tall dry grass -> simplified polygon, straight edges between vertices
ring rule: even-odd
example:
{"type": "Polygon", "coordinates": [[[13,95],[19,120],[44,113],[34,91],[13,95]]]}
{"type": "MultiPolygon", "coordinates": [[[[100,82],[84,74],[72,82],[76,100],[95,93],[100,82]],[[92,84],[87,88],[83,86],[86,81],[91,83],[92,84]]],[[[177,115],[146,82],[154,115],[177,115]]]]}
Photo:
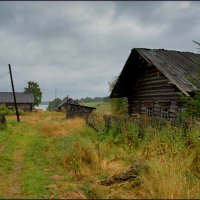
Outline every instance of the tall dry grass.
{"type": "MultiPolygon", "coordinates": [[[[172,127],[168,124],[161,130],[154,127],[150,126],[145,129],[144,139],[138,138],[138,128],[134,123],[134,121],[129,124],[124,122],[119,126],[117,125],[109,130],[104,129],[100,132],[96,132],[90,128],[87,127],[84,120],[79,118],[75,118],[67,121],[63,113],[49,112],[39,112],[21,116],[21,121],[28,123],[38,130],[39,134],[51,137],[51,148],[44,154],[53,162],[62,167],[62,170],[67,172],[71,176],[76,177],[75,186],[76,189],[82,184],[84,179],[89,179],[90,183],[88,190],[92,190],[96,195],[102,198],[127,198],[131,199],[136,198],[164,198],[168,199],[187,198],[200,198],[200,156],[199,152],[200,148],[199,144],[197,140],[199,133],[199,127],[195,126],[189,131],[187,140],[182,137],[182,129],[172,127]],[[135,185],[134,180],[129,182],[119,183],[109,186],[101,186],[96,183],[100,178],[107,178],[120,173],[130,167],[134,159],[144,160],[147,165],[147,170],[141,170],[138,177],[140,184],[135,185]]],[[[102,117],[95,120],[97,125],[102,126],[102,117]]]]}
{"type": "Polygon", "coordinates": [[[142,184],[134,190],[134,194],[136,198],[145,198],[174,199],[187,199],[200,198],[200,178],[198,169],[200,163],[199,150],[198,146],[191,146],[187,144],[184,140],[173,144],[168,141],[164,141],[160,135],[158,135],[152,139],[151,143],[145,146],[143,145],[137,149],[136,153],[136,157],[143,159],[147,163],[148,171],[141,171],[139,178],[142,184]]]}
{"type": "Polygon", "coordinates": [[[56,112],[51,112],[37,111],[39,112],[34,112],[25,114],[25,115],[20,117],[21,122],[25,122],[32,125],[37,127],[42,135],[53,136],[67,135],[69,134],[78,133],[83,129],[87,126],[86,125],[83,119],[79,118],[69,119],[67,121],[64,113],[56,112]]]}

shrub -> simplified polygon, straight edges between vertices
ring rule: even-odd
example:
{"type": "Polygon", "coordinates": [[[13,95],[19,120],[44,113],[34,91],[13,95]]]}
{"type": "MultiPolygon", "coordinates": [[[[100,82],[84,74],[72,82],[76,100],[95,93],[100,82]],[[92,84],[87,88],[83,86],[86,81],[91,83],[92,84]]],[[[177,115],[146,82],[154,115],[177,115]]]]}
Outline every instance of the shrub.
{"type": "Polygon", "coordinates": [[[5,106],[7,105],[4,104],[0,105],[0,115],[8,115],[9,113],[9,109],[5,106]]]}
{"type": "Polygon", "coordinates": [[[185,106],[186,108],[184,112],[184,115],[186,118],[190,117],[194,119],[199,119],[200,117],[200,91],[196,91],[193,96],[194,97],[182,97],[184,102],[185,102],[185,106]]]}
{"type": "MultiPolygon", "coordinates": [[[[110,102],[112,112],[116,114],[124,114],[128,113],[128,102],[127,98],[123,97],[125,98],[114,98],[110,99],[109,103],[110,102]]],[[[117,81],[118,77],[119,76],[115,77],[114,78],[110,83],[109,81],[109,87],[111,93],[117,81]]]]}

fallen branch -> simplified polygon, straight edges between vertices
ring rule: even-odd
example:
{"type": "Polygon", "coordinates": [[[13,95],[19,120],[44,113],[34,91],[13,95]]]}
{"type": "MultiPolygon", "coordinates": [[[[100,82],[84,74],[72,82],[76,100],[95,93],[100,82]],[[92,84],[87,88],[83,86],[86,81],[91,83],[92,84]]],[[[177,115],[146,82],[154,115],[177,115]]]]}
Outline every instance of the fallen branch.
{"type": "Polygon", "coordinates": [[[143,170],[147,169],[147,167],[146,163],[142,160],[136,160],[133,164],[128,170],[124,171],[117,175],[112,176],[112,177],[107,180],[104,180],[98,181],[98,185],[99,184],[107,186],[111,185],[115,183],[119,183],[129,180],[133,180],[137,178],[140,171],[143,170]]]}

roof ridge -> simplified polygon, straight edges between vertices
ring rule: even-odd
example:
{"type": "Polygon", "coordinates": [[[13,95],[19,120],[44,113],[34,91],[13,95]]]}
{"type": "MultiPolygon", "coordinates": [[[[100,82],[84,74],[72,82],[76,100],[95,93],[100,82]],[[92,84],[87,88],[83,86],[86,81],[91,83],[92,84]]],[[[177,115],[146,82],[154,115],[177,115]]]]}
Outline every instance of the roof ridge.
{"type": "Polygon", "coordinates": [[[159,48],[155,49],[145,48],[134,48],[130,51],[137,50],[150,50],[155,51],[159,50],[173,52],[187,53],[191,53],[195,55],[200,55],[200,53],[197,53],[189,51],[183,51],[175,50],[167,49],[159,48]]]}

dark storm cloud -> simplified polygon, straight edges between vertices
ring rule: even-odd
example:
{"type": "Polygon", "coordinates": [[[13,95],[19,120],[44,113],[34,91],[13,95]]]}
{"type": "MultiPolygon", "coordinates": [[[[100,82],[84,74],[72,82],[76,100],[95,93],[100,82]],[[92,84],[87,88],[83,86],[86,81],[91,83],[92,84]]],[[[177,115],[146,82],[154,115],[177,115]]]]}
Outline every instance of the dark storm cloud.
{"type": "MultiPolygon", "coordinates": [[[[57,96],[63,97],[69,95],[74,98],[78,98],[88,96],[104,96],[109,95],[108,83],[112,78],[120,73],[127,58],[132,48],[136,47],[157,48],[162,48],[189,51],[196,51],[197,46],[191,40],[199,40],[200,24],[199,20],[200,16],[200,2],[138,2],[49,2],[0,2],[0,41],[1,45],[0,52],[0,75],[7,71],[6,64],[11,63],[15,71],[14,75],[16,87],[18,91],[22,91],[28,80],[33,80],[38,82],[43,90],[44,100],[54,98],[54,92],[57,87],[57,96]]],[[[0,91],[10,91],[9,79],[5,76],[3,85],[0,84],[0,91]]]]}

